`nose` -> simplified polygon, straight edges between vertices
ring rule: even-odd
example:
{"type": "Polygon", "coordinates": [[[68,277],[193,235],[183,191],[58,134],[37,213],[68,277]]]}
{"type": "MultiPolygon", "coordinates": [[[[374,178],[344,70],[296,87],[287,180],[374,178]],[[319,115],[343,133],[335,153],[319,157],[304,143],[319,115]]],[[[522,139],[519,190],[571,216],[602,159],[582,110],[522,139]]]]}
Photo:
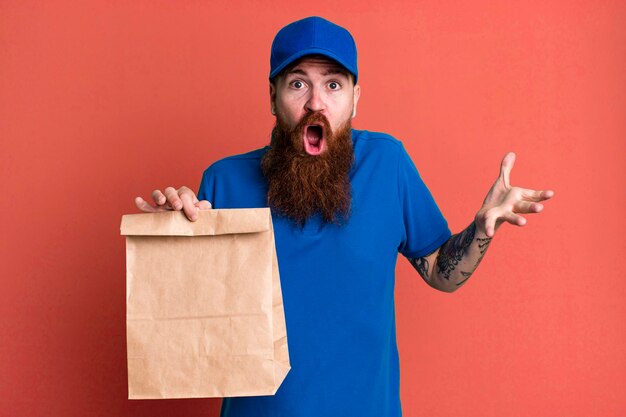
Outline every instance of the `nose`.
{"type": "Polygon", "coordinates": [[[325,109],[325,104],[321,94],[320,88],[316,87],[310,88],[310,95],[305,105],[305,109],[309,112],[323,112],[325,109]]]}

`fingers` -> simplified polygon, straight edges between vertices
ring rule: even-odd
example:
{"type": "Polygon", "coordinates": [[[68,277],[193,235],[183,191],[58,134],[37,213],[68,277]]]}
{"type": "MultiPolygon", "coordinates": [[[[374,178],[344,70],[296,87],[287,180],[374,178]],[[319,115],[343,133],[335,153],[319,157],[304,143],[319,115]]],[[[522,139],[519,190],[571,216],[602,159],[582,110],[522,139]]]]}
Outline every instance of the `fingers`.
{"type": "Polygon", "coordinates": [[[525,201],[518,201],[514,206],[514,212],[519,213],[538,213],[542,211],[544,207],[543,205],[537,202],[525,201]]]}
{"type": "Polygon", "coordinates": [[[197,220],[198,216],[198,208],[195,204],[194,199],[197,201],[194,194],[190,192],[181,192],[180,197],[182,202],[183,210],[185,214],[189,220],[193,221],[197,220]]]}
{"type": "Polygon", "coordinates": [[[495,229],[496,223],[497,218],[494,216],[490,217],[485,218],[485,231],[487,236],[489,237],[493,237],[495,233],[495,229]]]}
{"type": "Polygon", "coordinates": [[[152,192],[152,198],[156,205],[158,206],[162,206],[166,204],[167,200],[165,196],[161,191],[157,189],[152,192]]]}
{"type": "Polygon", "coordinates": [[[505,221],[517,226],[524,226],[527,222],[526,218],[510,210],[501,208],[493,208],[483,212],[481,217],[484,224],[484,229],[487,236],[492,237],[494,236],[497,228],[505,221]]]}
{"type": "Polygon", "coordinates": [[[543,201],[552,198],[554,195],[555,194],[553,190],[540,190],[542,191],[537,191],[538,195],[539,201],[543,201]]]}
{"type": "Polygon", "coordinates": [[[205,210],[210,209],[212,208],[212,204],[208,201],[207,200],[203,200],[196,203],[196,206],[201,210],[205,210]]]}
{"type": "Polygon", "coordinates": [[[199,201],[193,190],[183,186],[177,190],[172,187],[166,187],[162,193],[160,190],[154,190],[152,194],[152,198],[156,205],[150,204],[140,197],[136,197],[135,202],[136,206],[141,210],[145,212],[156,212],[170,210],[183,211],[186,216],[189,220],[194,221],[198,219],[198,214],[199,210],[205,210],[213,208],[211,204],[208,200],[199,201]]]}
{"type": "Polygon", "coordinates": [[[506,187],[509,188],[510,186],[510,174],[515,162],[516,156],[514,152],[510,152],[506,154],[501,163],[500,173],[500,177],[503,181],[506,187]]]}
{"type": "Polygon", "coordinates": [[[518,214],[508,211],[509,212],[504,212],[497,215],[493,213],[485,218],[485,232],[488,237],[493,237],[497,228],[505,221],[511,224],[518,226],[523,226],[527,223],[526,219],[518,214]]]}
{"type": "Polygon", "coordinates": [[[135,198],[135,203],[138,209],[145,212],[154,212],[158,211],[157,208],[151,205],[147,202],[141,197],[140,198],[139,196],[135,198]]]}
{"type": "Polygon", "coordinates": [[[180,198],[178,193],[177,190],[172,187],[166,187],[163,193],[172,209],[177,210],[182,210],[183,208],[183,203],[180,198]]]}
{"type": "Polygon", "coordinates": [[[521,194],[523,199],[531,201],[538,202],[546,200],[552,198],[554,195],[554,191],[550,190],[539,190],[523,189],[521,194]]]}
{"type": "Polygon", "coordinates": [[[526,219],[518,214],[511,212],[507,212],[503,213],[502,218],[507,222],[514,225],[519,226],[523,226],[527,223],[526,219]]]}
{"type": "Polygon", "coordinates": [[[183,186],[177,190],[172,187],[168,187],[164,190],[164,194],[167,199],[168,204],[175,210],[182,210],[188,219],[195,222],[198,218],[198,213],[199,207],[196,206],[199,202],[197,197],[191,189],[183,186]]]}

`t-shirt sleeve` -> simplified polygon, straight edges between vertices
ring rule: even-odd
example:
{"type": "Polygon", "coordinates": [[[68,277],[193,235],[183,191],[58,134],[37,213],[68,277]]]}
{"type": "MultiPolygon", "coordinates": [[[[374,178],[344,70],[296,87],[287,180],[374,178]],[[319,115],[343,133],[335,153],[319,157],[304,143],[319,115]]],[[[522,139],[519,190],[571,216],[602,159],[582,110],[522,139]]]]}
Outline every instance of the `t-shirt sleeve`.
{"type": "Polygon", "coordinates": [[[414,164],[403,146],[399,154],[398,169],[398,188],[403,228],[403,238],[398,249],[406,258],[417,258],[430,254],[448,240],[451,235],[447,222],[441,213],[430,192],[422,180],[414,164]]]}
{"type": "Polygon", "coordinates": [[[197,196],[199,200],[209,200],[215,209],[215,178],[214,171],[210,165],[203,173],[197,196]]]}

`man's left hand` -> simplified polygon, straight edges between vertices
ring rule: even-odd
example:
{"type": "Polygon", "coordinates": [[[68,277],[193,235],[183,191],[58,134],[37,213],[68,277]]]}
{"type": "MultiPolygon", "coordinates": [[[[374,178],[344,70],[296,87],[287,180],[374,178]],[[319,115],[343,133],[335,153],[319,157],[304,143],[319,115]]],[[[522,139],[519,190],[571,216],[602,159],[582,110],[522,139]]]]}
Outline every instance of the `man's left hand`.
{"type": "Polygon", "coordinates": [[[519,214],[540,213],[545,206],[540,202],[554,197],[554,190],[535,190],[510,186],[510,174],[514,164],[516,156],[514,152],[509,152],[502,160],[499,177],[489,191],[483,203],[475,218],[477,232],[481,232],[492,238],[499,226],[504,222],[519,226],[526,225],[527,219],[519,214]]]}

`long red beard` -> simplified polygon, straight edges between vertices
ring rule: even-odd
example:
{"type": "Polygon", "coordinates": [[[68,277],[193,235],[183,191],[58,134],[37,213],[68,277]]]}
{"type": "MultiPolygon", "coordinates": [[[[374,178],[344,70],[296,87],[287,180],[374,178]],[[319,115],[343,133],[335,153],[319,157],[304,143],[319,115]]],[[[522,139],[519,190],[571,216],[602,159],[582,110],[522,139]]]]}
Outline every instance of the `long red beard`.
{"type": "Polygon", "coordinates": [[[351,188],[348,174],[354,159],[351,134],[351,124],[349,120],[337,132],[332,132],[328,121],[325,116],[319,113],[309,113],[291,130],[278,118],[272,133],[271,149],[264,155],[261,164],[262,171],[269,184],[267,196],[269,206],[278,214],[289,218],[301,226],[312,216],[319,213],[325,222],[330,223],[341,224],[348,220],[350,214],[351,188]],[[306,126],[317,122],[324,125],[326,149],[322,154],[313,157],[305,152],[303,141],[303,133],[306,126]]]}

